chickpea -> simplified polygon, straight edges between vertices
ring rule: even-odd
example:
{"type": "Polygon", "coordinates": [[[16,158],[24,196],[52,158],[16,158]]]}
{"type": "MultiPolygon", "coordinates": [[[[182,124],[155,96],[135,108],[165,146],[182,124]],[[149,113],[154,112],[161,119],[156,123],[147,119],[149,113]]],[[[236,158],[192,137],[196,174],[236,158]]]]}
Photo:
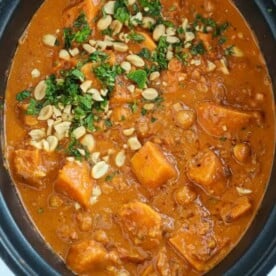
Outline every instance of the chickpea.
{"type": "Polygon", "coordinates": [[[101,230],[97,230],[94,234],[94,238],[95,240],[104,244],[108,243],[109,241],[108,237],[105,231],[101,230]]]}
{"type": "Polygon", "coordinates": [[[182,110],[178,112],[177,111],[175,118],[176,124],[184,129],[188,129],[192,126],[196,119],[195,112],[191,110],[182,110]]]}
{"type": "Polygon", "coordinates": [[[234,146],[233,151],[234,157],[240,162],[244,162],[248,161],[249,157],[250,157],[251,151],[249,145],[244,143],[239,143],[234,146]]]}
{"type": "Polygon", "coordinates": [[[190,189],[187,185],[184,186],[178,189],[175,193],[175,199],[178,204],[183,205],[187,204],[195,200],[196,198],[196,193],[190,189]]]}
{"type": "Polygon", "coordinates": [[[76,217],[79,227],[80,230],[84,232],[89,232],[87,231],[91,230],[92,226],[92,218],[90,214],[85,212],[81,212],[79,213],[78,213],[76,217]]]}
{"type": "Polygon", "coordinates": [[[55,194],[54,194],[50,196],[49,201],[49,206],[52,208],[56,208],[60,207],[63,203],[63,200],[60,198],[61,197],[55,194]]]}

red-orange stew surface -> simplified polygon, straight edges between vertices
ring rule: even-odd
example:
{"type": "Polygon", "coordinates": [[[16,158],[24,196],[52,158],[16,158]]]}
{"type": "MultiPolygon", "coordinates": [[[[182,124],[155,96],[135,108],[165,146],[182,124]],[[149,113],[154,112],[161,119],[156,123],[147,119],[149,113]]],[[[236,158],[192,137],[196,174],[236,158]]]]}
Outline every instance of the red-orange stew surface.
{"type": "Polygon", "coordinates": [[[37,12],[20,40],[11,68],[7,87],[5,109],[6,152],[11,173],[25,208],[47,244],[63,259],[69,269],[80,275],[200,275],[210,270],[224,258],[238,242],[256,214],[264,194],[270,173],[273,155],[275,123],[271,83],[264,60],[252,32],[232,2],[228,0],[122,0],[108,1],[88,0],[80,1],[46,0],[37,12]]]}

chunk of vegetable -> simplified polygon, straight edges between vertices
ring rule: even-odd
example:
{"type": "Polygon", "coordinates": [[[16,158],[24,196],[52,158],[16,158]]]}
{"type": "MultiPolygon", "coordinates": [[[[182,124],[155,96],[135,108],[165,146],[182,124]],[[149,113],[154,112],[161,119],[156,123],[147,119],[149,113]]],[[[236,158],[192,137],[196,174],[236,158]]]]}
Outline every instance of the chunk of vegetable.
{"type": "Polygon", "coordinates": [[[142,35],[144,38],[144,40],[140,43],[138,44],[142,47],[140,48],[146,48],[150,50],[151,51],[155,50],[156,46],[156,44],[149,34],[145,33],[147,32],[140,32],[142,31],[138,32],[138,34],[142,35]]]}
{"type": "Polygon", "coordinates": [[[100,7],[99,2],[95,0],[84,0],[79,3],[72,5],[65,9],[63,14],[62,16],[65,28],[66,27],[71,27],[76,19],[82,12],[86,15],[87,21],[90,25],[96,16],[100,7]]]}
{"type": "Polygon", "coordinates": [[[251,151],[249,145],[245,143],[239,143],[234,146],[233,151],[234,157],[240,162],[244,162],[248,161],[249,157],[250,157],[251,151]]]}
{"type": "Polygon", "coordinates": [[[146,187],[151,188],[156,188],[160,186],[166,182],[171,178],[176,176],[176,171],[174,167],[168,160],[163,152],[159,146],[151,142],[147,142],[133,157],[131,161],[132,168],[134,173],[138,179],[140,183],[146,187]]]}
{"type": "Polygon", "coordinates": [[[203,236],[196,231],[187,230],[182,232],[180,231],[175,234],[169,241],[174,248],[182,255],[183,255],[190,264],[197,270],[201,272],[207,271],[213,266],[215,261],[213,258],[218,251],[216,240],[213,235],[203,236]]]}
{"type": "Polygon", "coordinates": [[[163,276],[172,275],[171,268],[170,270],[169,260],[167,255],[167,251],[165,247],[163,247],[160,251],[157,257],[157,264],[156,262],[157,269],[161,276],[163,276]]]}
{"type": "Polygon", "coordinates": [[[89,200],[91,196],[93,184],[93,181],[90,175],[89,165],[85,162],[81,163],[72,161],[74,162],[67,162],[64,166],[59,172],[58,177],[56,181],[55,186],[55,190],[66,195],[77,202],[85,207],[89,207],[89,200]]]}
{"type": "Polygon", "coordinates": [[[184,185],[175,192],[175,199],[177,203],[181,205],[185,205],[190,203],[194,201],[196,199],[197,195],[189,186],[185,185],[184,185]]]}
{"type": "Polygon", "coordinates": [[[193,110],[180,110],[182,111],[178,111],[175,115],[175,120],[177,125],[185,130],[190,128],[194,123],[196,118],[195,113],[193,110]]]}
{"type": "Polygon", "coordinates": [[[140,245],[146,249],[152,248],[159,244],[162,237],[162,233],[161,224],[162,224],[160,215],[154,210],[146,204],[141,202],[135,201],[124,205],[119,212],[120,222],[122,229],[126,232],[136,245],[140,245]]]}
{"type": "Polygon", "coordinates": [[[111,100],[110,98],[110,103],[113,104],[121,104],[128,103],[132,101],[133,101],[139,97],[139,94],[135,90],[135,88],[133,92],[130,92],[129,87],[131,84],[131,82],[127,80],[126,82],[122,76],[118,76],[116,79],[115,86],[112,96],[111,100]]]}
{"type": "Polygon", "coordinates": [[[197,116],[199,125],[210,135],[217,136],[222,136],[228,132],[231,134],[233,134],[242,129],[242,128],[247,126],[252,118],[252,114],[242,111],[237,110],[232,108],[219,105],[214,103],[208,102],[203,102],[197,106],[197,116]]]}
{"type": "Polygon", "coordinates": [[[243,196],[245,197],[240,197],[232,204],[227,205],[222,208],[221,211],[221,216],[225,223],[230,223],[244,215],[250,211],[252,207],[252,205],[247,197],[243,196]]]}
{"type": "Polygon", "coordinates": [[[28,126],[34,126],[38,124],[38,121],[36,117],[31,115],[27,115],[27,114],[23,116],[24,120],[24,124],[26,124],[28,126]]]}
{"type": "Polygon", "coordinates": [[[223,166],[218,156],[211,150],[207,149],[207,150],[203,151],[196,155],[194,159],[189,162],[187,168],[187,175],[191,181],[197,184],[204,189],[207,193],[212,195],[219,196],[225,191],[226,180],[224,175],[223,166]]]}
{"type": "Polygon", "coordinates": [[[102,267],[108,263],[108,254],[106,250],[103,245],[93,240],[84,240],[76,244],[73,244],[70,248],[67,257],[66,262],[71,269],[77,273],[83,273],[91,271],[95,271],[98,267],[102,267]]]}
{"type": "Polygon", "coordinates": [[[47,175],[47,171],[45,167],[44,165],[43,167],[43,162],[40,151],[38,150],[28,150],[20,149],[15,151],[14,162],[15,169],[17,174],[27,181],[27,184],[37,187],[41,186],[41,180],[47,175]]]}

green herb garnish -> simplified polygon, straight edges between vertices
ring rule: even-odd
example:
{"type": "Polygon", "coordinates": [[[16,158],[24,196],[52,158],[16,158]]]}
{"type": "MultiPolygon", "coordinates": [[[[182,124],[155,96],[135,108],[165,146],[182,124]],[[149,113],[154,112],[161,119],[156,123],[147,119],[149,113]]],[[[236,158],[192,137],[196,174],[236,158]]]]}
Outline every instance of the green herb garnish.
{"type": "Polygon", "coordinates": [[[126,4],[126,1],[122,0],[118,0],[115,2],[114,13],[114,18],[118,20],[122,23],[128,22],[130,17],[130,13],[126,4]]]}
{"type": "Polygon", "coordinates": [[[31,92],[28,90],[24,90],[20,92],[16,95],[16,100],[20,102],[24,101],[25,100],[31,96],[31,92]]]}
{"type": "Polygon", "coordinates": [[[161,13],[162,5],[161,7],[161,2],[158,0],[139,0],[139,3],[144,10],[144,12],[147,16],[148,15],[156,17],[159,17],[161,13]]]}
{"type": "Polygon", "coordinates": [[[145,40],[145,37],[141,34],[134,32],[130,32],[132,33],[129,33],[127,37],[131,40],[137,42],[141,42],[145,40]]]}
{"type": "Polygon", "coordinates": [[[143,89],[145,86],[147,79],[147,72],[145,70],[139,69],[138,70],[130,72],[127,76],[128,78],[129,79],[136,83],[140,89],[143,89]]]}
{"type": "Polygon", "coordinates": [[[65,48],[68,49],[71,47],[73,42],[82,43],[83,43],[88,40],[88,39],[92,32],[86,18],[86,15],[82,12],[74,22],[72,28],[65,28],[63,33],[64,39],[65,48]]]}
{"type": "Polygon", "coordinates": [[[205,47],[204,46],[203,42],[199,42],[199,43],[192,45],[191,50],[191,54],[194,55],[203,55],[206,51],[205,47]]]}
{"type": "Polygon", "coordinates": [[[119,75],[123,73],[123,70],[119,65],[115,65],[113,66],[108,63],[104,63],[94,69],[94,72],[97,77],[103,84],[105,86],[111,91],[114,89],[116,78],[119,75]]]}

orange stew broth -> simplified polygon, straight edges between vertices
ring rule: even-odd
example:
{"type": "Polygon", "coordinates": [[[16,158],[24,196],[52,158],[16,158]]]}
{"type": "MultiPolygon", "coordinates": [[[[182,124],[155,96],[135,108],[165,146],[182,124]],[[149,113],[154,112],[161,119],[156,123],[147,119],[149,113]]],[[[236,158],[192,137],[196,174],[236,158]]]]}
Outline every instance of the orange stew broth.
{"type": "MultiPolygon", "coordinates": [[[[115,275],[137,275],[199,275],[209,270],[222,260],[239,241],[255,216],[264,194],[270,173],[273,155],[275,123],[271,84],[263,57],[252,32],[243,18],[231,1],[225,0],[172,1],[162,0],[164,18],[180,26],[183,17],[193,22],[197,13],[218,23],[229,22],[229,26],[223,35],[227,37],[227,41],[219,47],[226,48],[234,45],[242,51],[243,57],[226,56],[229,74],[225,74],[219,67],[221,56],[216,50],[191,58],[195,60],[200,60],[200,64],[183,64],[178,60],[169,63],[169,68],[162,71],[158,81],[148,82],[148,86],[162,92],[162,102],[153,101],[154,109],[146,112],[140,90],[136,99],[126,88],[134,82],[117,76],[117,83],[111,95],[110,104],[112,126],[105,126],[99,123],[99,130],[92,132],[96,142],[94,152],[100,152],[102,158],[109,154],[109,171],[99,179],[89,179],[92,185],[100,188],[101,194],[93,204],[85,207],[69,195],[56,188],[58,175],[67,162],[67,154],[61,150],[48,153],[42,149],[37,152],[43,159],[43,166],[51,169],[38,185],[23,176],[14,160],[18,160],[18,149],[36,151],[30,144],[28,132],[32,129],[45,127],[46,123],[42,120],[33,126],[27,125],[21,103],[15,99],[19,91],[36,86],[38,82],[60,69],[72,66],[58,58],[58,53],[63,47],[62,34],[64,26],[64,10],[75,3],[61,0],[46,0],[31,21],[20,41],[10,72],[6,93],[5,115],[6,149],[11,172],[23,204],[38,230],[50,246],[67,264],[69,268],[80,274],[115,275]],[[173,170],[172,176],[159,184],[148,184],[140,170],[143,164],[134,172],[133,156],[140,153],[149,143],[162,157],[161,168],[166,161],[173,170]],[[222,126],[223,130],[213,130],[208,119],[208,109],[221,108],[249,115],[250,120],[239,124],[232,113],[224,118],[229,127],[222,126]],[[140,216],[156,217],[156,223],[161,223],[161,236],[152,243],[146,240],[151,230],[140,216]],[[90,260],[83,260],[78,248],[71,247],[80,244],[81,251],[89,250],[85,246],[99,247],[108,257],[100,255],[90,260]],[[127,231],[127,224],[130,219],[137,220],[134,224],[138,230],[144,222],[146,230],[143,243],[127,231]],[[123,131],[135,127],[135,134],[143,149],[133,150],[127,145],[128,138],[123,131]],[[60,44],[53,47],[45,46],[42,39],[45,34],[55,34],[60,44]],[[126,160],[122,167],[116,167],[115,155],[124,148],[126,160]],[[192,111],[192,123],[181,122],[180,110],[192,111]],[[119,91],[128,95],[120,102],[112,96],[119,91]],[[218,67],[208,73],[207,60],[212,60],[218,67]],[[34,79],[31,74],[34,67],[40,70],[40,76],[34,79]],[[138,215],[131,214],[131,203],[137,204],[138,215]],[[212,174],[211,165],[217,166],[212,174]]],[[[133,53],[137,53],[144,47],[143,43],[129,42],[129,47],[133,53]]],[[[96,24],[91,22],[93,39],[102,39],[102,35],[97,31],[96,24]]],[[[115,52],[115,63],[121,64],[127,54],[115,52]]],[[[157,163],[153,158],[152,174],[158,175],[157,163]]],[[[95,84],[101,86],[100,81],[95,84]]]]}

